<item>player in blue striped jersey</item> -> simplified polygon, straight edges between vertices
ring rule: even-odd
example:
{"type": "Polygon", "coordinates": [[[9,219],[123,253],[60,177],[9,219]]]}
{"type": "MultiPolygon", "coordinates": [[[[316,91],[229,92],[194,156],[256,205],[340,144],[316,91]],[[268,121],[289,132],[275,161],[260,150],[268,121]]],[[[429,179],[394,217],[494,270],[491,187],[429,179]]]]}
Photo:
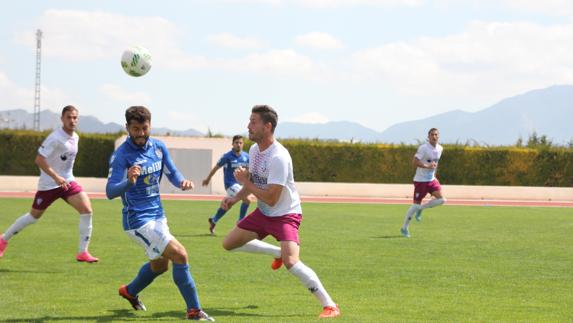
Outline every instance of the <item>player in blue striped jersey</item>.
{"type": "MultiPolygon", "coordinates": [[[[223,155],[211,170],[207,177],[202,182],[202,186],[207,186],[213,176],[222,166],[224,170],[224,184],[227,195],[227,197],[233,197],[242,189],[242,185],[238,183],[234,176],[234,172],[237,168],[244,167],[248,167],[249,161],[249,155],[245,152],[243,150],[244,141],[242,135],[235,135],[232,139],[232,149],[223,155]]],[[[217,222],[223,217],[228,210],[219,207],[216,213],[208,219],[210,233],[214,235],[214,230],[217,222]]],[[[250,204],[250,196],[246,196],[242,201],[238,221],[242,220],[245,216],[250,204]]]]}
{"type": "Polygon", "coordinates": [[[143,265],[135,278],[130,284],[120,286],[119,295],[128,300],[135,310],[147,310],[137,295],[157,277],[168,270],[169,261],[173,262],[173,279],[187,304],[187,319],[215,321],[201,309],[195,283],[189,271],[188,256],[185,247],[171,235],[160,199],[159,186],[162,175],[165,174],[170,182],[183,190],[193,189],[193,183],[183,177],[174,164],[164,143],[149,136],[151,127],[151,114],[148,109],[142,106],[132,106],[125,111],[126,127],[129,135],[125,142],[116,150],[110,159],[110,167],[106,191],[107,196],[110,200],[121,195],[123,206],[123,228],[130,238],[143,247],[150,261],[143,265]]]}

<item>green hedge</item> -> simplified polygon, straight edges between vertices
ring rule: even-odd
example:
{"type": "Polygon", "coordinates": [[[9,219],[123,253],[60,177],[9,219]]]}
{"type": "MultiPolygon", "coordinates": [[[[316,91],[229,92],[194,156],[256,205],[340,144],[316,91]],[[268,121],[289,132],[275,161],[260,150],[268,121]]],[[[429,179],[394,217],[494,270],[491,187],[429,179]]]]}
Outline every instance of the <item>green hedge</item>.
{"type": "MultiPolygon", "coordinates": [[[[573,185],[573,149],[558,148],[533,149],[513,147],[469,147],[461,145],[445,145],[438,172],[438,177],[443,184],[466,185],[535,186],[569,187],[573,185]]],[[[293,159],[295,178],[299,181],[365,183],[411,183],[415,170],[411,163],[418,145],[347,144],[299,140],[282,140],[283,144],[290,152],[293,159]]]]}
{"type": "MultiPolygon", "coordinates": [[[[46,137],[49,135],[49,132],[39,132],[16,130],[0,130],[0,175],[39,175],[39,170],[34,161],[38,148],[46,137]]],[[[114,143],[118,135],[80,134],[79,150],[74,167],[74,175],[84,177],[106,177],[108,173],[108,159],[114,149],[114,143]]]]}
{"type": "MultiPolygon", "coordinates": [[[[466,185],[540,186],[570,187],[573,183],[573,149],[559,148],[534,149],[511,147],[471,147],[460,145],[444,145],[444,152],[441,159],[438,174],[440,181],[445,184],[466,185]]],[[[373,183],[411,183],[415,171],[411,162],[417,146],[409,145],[353,144],[310,140],[279,140],[291,152],[296,181],[319,182],[373,183]]],[[[0,130],[0,175],[37,175],[39,172],[34,160],[38,147],[49,133],[43,132],[0,130]]],[[[96,177],[106,177],[108,170],[108,159],[113,151],[115,139],[121,134],[100,135],[96,134],[80,134],[79,151],[74,169],[75,176],[96,177]]],[[[246,140],[245,151],[253,143],[246,140]]]]}

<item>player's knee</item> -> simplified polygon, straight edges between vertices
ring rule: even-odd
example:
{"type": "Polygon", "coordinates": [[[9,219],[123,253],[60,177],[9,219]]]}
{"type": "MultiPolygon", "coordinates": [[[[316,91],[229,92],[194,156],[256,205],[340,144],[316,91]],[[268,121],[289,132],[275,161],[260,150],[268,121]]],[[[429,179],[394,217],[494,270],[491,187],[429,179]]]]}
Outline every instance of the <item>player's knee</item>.
{"type": "Polygon", "coordinates": [[[39,220],[42,216],[44,212],[44,210],[39,210],[31,209],[33,210],[29,212],[30,215],[37,220],[39,220]]]}
{"type": "Polygon", "coordinates": [[[183,248],[179,249],[175,256],[175,257],[177,261],[176,263],[188,263],[188,255],[185,249],[186,248],[183,248]]]}
{"type": "Polygon", "coordinates": [[[222,245],[225,250],[230,251],[235,248],[233,244],[229,241],[226,239],[225,239],[222,244],[222,245]]]}
{"type": "Polygon", "coordinates": [[[283,256],[282,259],[283,259],[283,263],[288,270],[298,262],[300,261],[298,257],[294,256],[283,256]]]}
{"type": "Polygon", "coordinates": [[[165,273],[169,268],[167,261],[166,263],[164,263],[153,266],[152,267],[151,269],[154,273],[159,275],[165,273]]]}

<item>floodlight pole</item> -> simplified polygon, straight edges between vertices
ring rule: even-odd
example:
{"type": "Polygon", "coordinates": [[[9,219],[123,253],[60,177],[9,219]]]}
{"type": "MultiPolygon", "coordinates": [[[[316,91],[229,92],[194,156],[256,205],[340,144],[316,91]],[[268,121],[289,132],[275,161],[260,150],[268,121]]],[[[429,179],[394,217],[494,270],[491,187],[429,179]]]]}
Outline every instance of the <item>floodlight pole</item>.
{"type": "Polygon", "coordinates": [[[36,39],[37,43],[36,50],[36,60],[35,83],[35,91],[34,104],[33,125],[33,129],[36,131],[40,131],[40,106],[41,72],[41,48],[42,32],[39,28],[36,33],[36,39]]]}

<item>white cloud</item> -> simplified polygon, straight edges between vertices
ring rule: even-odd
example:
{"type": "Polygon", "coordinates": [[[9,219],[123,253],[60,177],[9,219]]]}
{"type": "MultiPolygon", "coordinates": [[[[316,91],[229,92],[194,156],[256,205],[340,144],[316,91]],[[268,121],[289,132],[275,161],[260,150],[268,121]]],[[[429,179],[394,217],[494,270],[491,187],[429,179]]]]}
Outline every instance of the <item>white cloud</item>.
{"type": "Polygon", "coordinates": [[[230,33],[220,33],[208,36],[208,41],[218,46],[235,49],[256,49],[263,48],[264,44],[259,40],[253,37],[241,37],[234,35],[230,33]]]}
{"type": "Polygon", "coordinates": [[[329,119],[325,116],[319,113],[315,112],[310,112],[292,118],[287,121],[294,122],[302,123],[315,124],[321,124],[329,122],[329,119]]]}
{"type": "Polygon", "coordinates": [[[100,92],[110,99],[118,101],[130,103],[137,102],[137,104],[141,104],[145,105],[151,102],[150,96],[143,92],[138,91],[134,92],[127,91],[116,85],[112,84],[103,84],[100,88],[100,92]]]}
{"type": "Polygon", "coordinates": [[[469,24],[465,32],[441,38],[420,38],[413,41],[390,43],[380,47],[357,52],[353,57],[354,66],[359,76],[380,82],[382,86],[388,86],[406,94],[442,96],[464,96],[468,99],[474,97],[495,97],[556,84],[573,83],[573,41],[573,25],[543,26],[530,23],[519,23],[474,22],[469,24]]]}
{"type": "Polygon", "coordinates": [[[169,117],[173,122],[196,122],[199,120],[195,114],[188,112],[183,112],[171,110],[167,112],[169,117]]]}
{"type": "MultiPolygon", "coordinates": [[[[33,110],[34,102],[34,92],[33,87],[26,88],[20,86],[13,81],[5,74],[0,71],[0,96],[2,99],[2,107],[8,109],[25,109],[31,112],[33,110]]],[[[41,97],[40,109],[48,109],[52,111],[60,111],[62,107],[68,104],[73,104],[71,98],[62,89],[42,86],[41,87],[40,91],[41,97]]]]}
{"type": "Polygon", "coordinates": [[[550,15],[560,16],[573,15],[573,2],[570,0],[545,0],[541,1],[537,0],[503,0],[503,4],[504,3],[511,8],[526,11],[549,14],[550,15]]]}
{"type": "Polygon", "coordinates": [[[284,5],[303,6],[301,7],[323,8],[347,7],[358,6],[375,6],[392,7],[401,6],[414,7],[422,5],[427,0],[220,0],[227,3],[236,3],[241,4],[245,3],[250,4],[262,4],[278,6],[284,5]]]}
{"type": "Polygon", "coordinates": [[[32,109],[34,101],[34,93],[32,89],[20,87],[11,80],[10,80],[6,74],[0,72],[0,97],[2,97],[2,106],[8,108],[13,109],[24,108],[24,109],[28,108],[32,109]]]}
{"type": "Polygon", "coordinates": [[[343,47],[342,42],[333,36],[327,33],[321,32],[313,32],[302,35],[295,37],[295,42],[299,45],[319,49],[338,49],[343,47]]]}
{"type": "Polygon", "coordinates": [[[244,71],[273,74],[277,75],[299,75],[303,74],[310,75],[316,67],[310,58],[300,54],[293,50],[289,49],[283,50],[271,50],[264,52],[251,54],[243,58],[230,60],[219,61],[218,65],[226,69],[240,71],[244,71]]]}
{"type": "Polygon", "coordinates": [[[537,15],[542,14],[553,16],[569,16],[573,15],[573,2],[570,0],[545,0],[543,1],[537,0],[464,0],[431,0],[430,3],[437,7],[444,9],[456,7],[467,9],[488,9],[498,10],[501,8],[508,9],[515,12],[529,12],[537,15]]]}
{"type": "MultiPolygon", "coordinates": [[[[115,58],[119,59],[124,49],[133,45],[140,45],[149,49],[154,56],[176,55],[181,51],[176,45],[181,33],[173,23],[161,17],[146,17],[126,16],[118,14],[98,11],[93,12],[73,10],[47,10],[41,16],[39,25],[44,34],[42,48],[44,55],[70,60],[93,60],[115,58]]],[[[16,40],[35,49],[35,31],[18,34],[16,40]]]]}
{"type": "MultiPolygon", "coordinates": [[[[115,58],[119,60],[124,49],[134,44],[138,44],[150,50],[154,61],[154,69],[164,67],[174,69],[221,69],[274,74],[293,74],[307,71],[312,64],[311,60],[291,50],[272,50],[265,52],[252,54],[242,58],[220,59],[196,55],[188,55],[179,46],[181,33],[177,26],[164,18],[156,17],[136,17],[104,12],[95,12],[71,10],[46,10],[39,21],[44,34],[43,51],[44,55],[70,60],[94,60],[115,58]]],[[[228,34],[220,35],[210,40],[229,46],[242,47],[250,47],[264,46],[261,42],[253,38],[241,38],[228,34]]],[[[18,41],[35,49],[34,32],[18,34],[18,41]]],[[[109,94],[113,92],[111,88],[106,88],[109,94]]]]}
{"type": "Polygon", "coordinates": [[[167,113],[167,119],[163,121],[172,129],[187,130],[191,128],[205,133],[208,131],[209,127],[193,113],[189,112],[185,112],[173,110],[169,110],[167,113]]]}
{"type": "Polygon", "coordinates": [[[310,7],[327,8],[334,7],[366,6],[364,5],[371,6],[394,7],[402,6],[411,7],[415,7],[419,6],[423,4],[425,0],[285,0],[284,3],[295,3],[303,6],[310,7]]]}

